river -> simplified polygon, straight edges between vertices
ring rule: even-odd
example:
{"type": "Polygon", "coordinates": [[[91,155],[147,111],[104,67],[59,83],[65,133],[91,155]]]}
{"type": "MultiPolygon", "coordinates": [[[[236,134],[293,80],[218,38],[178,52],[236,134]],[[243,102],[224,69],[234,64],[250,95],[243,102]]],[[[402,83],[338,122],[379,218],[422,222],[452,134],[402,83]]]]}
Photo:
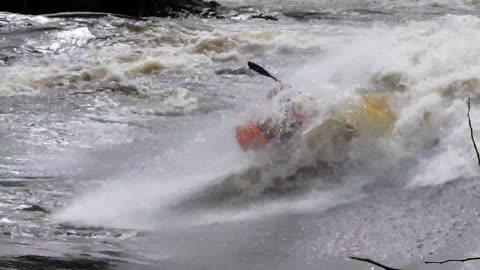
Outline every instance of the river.
{"type": "MultiPolygon", "coordinates": [[[[471,97],[473,134],[480,139],[480,22],[478,1],[442,0],[399,1],[377,0],[297,0],[222,0],[220,4],[248,11],[222,19],[173,19],[151,18],[140,20],[113,17],[93,18],[57,18],[0,13],[0,267],[9,269],[372,269],[368,264],[351,260],[349,256],[366,257],[401,269],[477,269],[479,262],[426,265],[422,261],[474,256],[480,253],[480,203],[479,170],[468,127],[466,99],[471,97]],[[276,164],[272,155],[242,151],[235,141],[235,127],[251,119],[263,118],[274,110],[266,96],[278,83],[247,69],[248,60],[260,64],[286,84],[315,98],[320,113],[315,120],[320,122],[345,110],[357,117],[360,135],[349,144],[343,163],[332,172],[299,173],[299,163],[276,164]],[[388,135],[376,136],[385,118],[362,121],[353,108],[364,95],[382,97],[391,116],[388,135]],[[276,16],[279,21],[251,19],[250,11],[276,16]],[[259,167],[260,173],[243,175],[251,167],[259,167]],[[282,179],[293,174],[293,182],[282,179]]],[[[291,153],[302,161],[305,153],[296,149],[291,153]]]]}

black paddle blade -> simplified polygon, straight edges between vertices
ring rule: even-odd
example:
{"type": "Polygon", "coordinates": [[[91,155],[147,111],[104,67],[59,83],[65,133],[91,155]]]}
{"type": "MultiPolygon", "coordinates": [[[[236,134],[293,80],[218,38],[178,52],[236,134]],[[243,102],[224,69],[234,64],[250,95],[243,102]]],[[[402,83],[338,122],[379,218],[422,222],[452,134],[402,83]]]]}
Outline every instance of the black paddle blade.
{"type": "Polygon", "coordinates": [[[256,72],[260,74],[271,78],[278,82],[280,82],[279,80],[272,75],[262,67],[252,62],[248,62],[248,64],[249,68],[256,72]]]}

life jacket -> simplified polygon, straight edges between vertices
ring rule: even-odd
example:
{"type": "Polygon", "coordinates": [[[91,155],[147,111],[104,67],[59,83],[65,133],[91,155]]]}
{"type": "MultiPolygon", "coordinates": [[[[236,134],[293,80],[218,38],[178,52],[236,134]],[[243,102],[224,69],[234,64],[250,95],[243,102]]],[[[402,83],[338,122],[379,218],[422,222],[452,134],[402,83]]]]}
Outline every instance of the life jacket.
{"type": "Polygon", "coordinates": [[[269,143],[270,139],[268,139],[262,130],[259,123],[253,122],[248,122],[248,123],[241,125],[236,128],[236,139],[242,150],[246,151],[252,148],[253,149],[263,148],[265,146],[269,143]]]}
{"type": "Polygon", "coordinates": [[[245,124],[237,126],[236,131],[236,139],[242,150],[246,151],[250,149],[257,150],[263,148],[273,140],[283,141],[290,138],[296,130],[302,126],[305,117],[299,113],[293,113],[290,119],[286,119],[285,126],[281,123],[277,123],[267,120],[263,122],[248,122],[245,124]]]}
{"type": "Polygon", "coordinates": [[[284,108],[283,119],[279,120],[274,120],[270,117],[266,120],[262,122],[248,122],[236,128],[236,139],[242,150],[246,151],[251,149],[256,150],[263,148],[275,139],[281,142],[290,139],[293,135],[303,124],[313,110],[314,104],[311,97],[304,95],[299,95],[291,100],[288,96],[282,101],[284,108]]]}

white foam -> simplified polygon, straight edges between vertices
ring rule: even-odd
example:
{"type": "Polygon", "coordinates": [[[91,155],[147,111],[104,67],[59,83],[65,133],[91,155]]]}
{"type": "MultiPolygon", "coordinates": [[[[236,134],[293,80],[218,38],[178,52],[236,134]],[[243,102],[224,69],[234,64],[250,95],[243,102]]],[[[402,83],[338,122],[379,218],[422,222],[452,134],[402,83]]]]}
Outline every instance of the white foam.
{"type": "MultiPolygon", "coordinates": [[[[359,94],[359,89],[372,89],[371,80],[376,74],[400,74],[406,91],[390,94],[390,103],[397,117],[392,136],[387,142],[379,141],[373,145],[358,147],[354,156],[368,163],[368,159],[388,166],[393,163],[375,158],[374,148],[380,146],[390,159],[415,158],[422,160],[417,172],[413,175],[409,186],[424,185],[439,185],[463,176],[478,176],[466,125],[466,110],[465,99],[467,95],[479,95],[478,88],[463,90],[459,87],[453,97],[445,94],[450,85],[458,81],[478,77],[480,55],[473,44],[480,42],[477,31],[480,20],[470,16],[446,16],[433,21],[414,22],[399,26],[378,25],[370,29],[365,29],[352,36],[348,43],[340,43],[334,48],[330,48],[320,57],[316,58],[291,74],[288,82],[319,98],[322,107],[333,108],[341,111],[342,104],[347,104],[359,94]]],[[[477,119],[478,110],[472,108],[472,118],[477,119]]],[[[395,89],[379,89],[388,92],[395,89]]]]}
{"type": "Polygon", "coordinates": [[[149,161],[145,161],[143,168],[132,168],[128,175],[122,174],[119,179],[110,179],[105,187],[91,191],[76,199],[71,206],[64,209],[55,215],[55,220],[107,226],[126,227],[150,227],[169,222],[175,216],[165,215],[169,213],[168,206],[181,198],[203,186],[214,183],[218,179],[233,172],[244,169],[249,163],[248,159],[241,154],[236,144],[225,134],[231,134],[232,127],[227,122],[219,126],[217,121],[206,123],[205,129],[188,132],[207,134],[205,140],[192,139],[187,141],[176,141],[166,153],[149,161]],[[152,218],[152,214],[159,219],[152,218]]]}
{"type": "MultiPolygon", "coordinates": [[[[384,91],[397,118],[391,135],[380,139],[356,140],[348,156],[359,166],[353,166],[344,179],[348,188],[351,183],[382,180],[389,174],[411,188],[424,185],[439,185],[459,178],[478,175],[466,123],[466,107],[464,98],[468,95],[478,95],[478,87],[468,90],[458,90],[456,95],[447,95],[445,89],[458,80],[477,78],[480,73],[480,53],[474,44],[480,44],[479,26],[480,19],[468,16],[447,16],[431,21],[409,23],[395,26],[379,24],[371,28],[357,29],[343,34],[319,38],[316,44],[324,48],[320,56],[313,58],[303,67],[292,66],[282,69],[280,76],[297,90],[302,90],[318,98],[323,112],[320,117],[326,117],[331,110],[343,111],[358,100],[362,88],[373,92],[384,91]],[[372,78],[386,76],[390,74],[399,74],[404,89],[374,89],[372,78]],[[408,167],[409,171],[396,167],[402,159],[416,159],[419,165],[408,167]]],[[[240,152],[232,137],[233,124],[239,119],[228,114],[227,119],[212,118],[203,122],[205,128],[200,140],[193,135],[176,145],[166,154],[146,164],[147,172],[133,168],[130,176],[122,175],[120,181],[109,182],[107,187],[88,193],[74,201],[72,205],[57,214],[57,220],[101,225],[150,227],[175,219],[177,214],[168,210],[168,206],[178,198],[215,182],[218,178],[249,166],[249,157],[240,152]],[[152,219],[152,213],[158,213],[158,220],[152,219]]],[[[206,223],[253,218],[285,211],[297,211],[318,205],[328,207],[331,202],[343,201],[332,194],[322,198],[306,197],[293,203],[280,201],[253,206],[234,213],[206,213],[206,223]]],[[[196,40],[188,49],[189,56],[180,61],[204,61],[209,54],[192,53],[192,48],[200,41],[196,40]]],[[[246,39],[238,38],[239,34],[222,34],[228,37],[236,36],[238,41],[227,50],[236,50],[242,55],[241,49],[246,39]]],[[[474,104],[472,115],[475,127],[480,127],[479,111],[474,104]]],[[[201,32],[198,38],[205,40],[212,39],[212,32],[201,32]]],[[[165,53],[153,49],[148,52],[149,57],[160,57],[151,55],[165,53]]],[[[195,135],[197,130],[187,131],[195,135]]]]}

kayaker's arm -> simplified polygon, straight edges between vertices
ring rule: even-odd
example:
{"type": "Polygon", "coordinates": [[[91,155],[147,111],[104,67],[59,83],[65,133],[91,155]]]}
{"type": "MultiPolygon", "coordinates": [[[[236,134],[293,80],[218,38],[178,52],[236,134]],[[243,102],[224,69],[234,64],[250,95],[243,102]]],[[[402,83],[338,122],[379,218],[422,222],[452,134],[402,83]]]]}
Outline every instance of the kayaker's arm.
{"type": "Polygon", "coordinates": [[[270,100],[274,97],[284,89],[284,85],[282,84],[281,83],[279,88],[274,88],[268,92],[267,98],[270,100]]]}

